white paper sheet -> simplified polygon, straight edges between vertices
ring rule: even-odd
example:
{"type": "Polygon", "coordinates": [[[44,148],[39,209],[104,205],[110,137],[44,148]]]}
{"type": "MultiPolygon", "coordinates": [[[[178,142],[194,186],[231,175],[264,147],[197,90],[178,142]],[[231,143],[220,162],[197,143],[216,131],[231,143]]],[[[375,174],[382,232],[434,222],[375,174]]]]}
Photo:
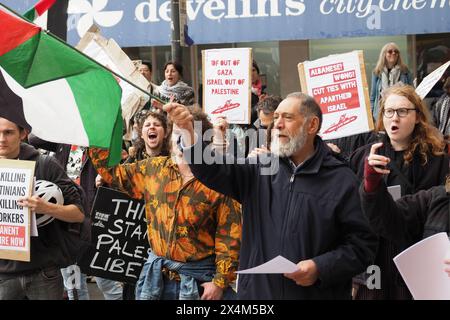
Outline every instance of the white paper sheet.
{"type": "Polygon", "coordinates": [[[415,91],[423,100],[426,96],[436,83],[436,82],[440,80],[442,76],[450,65],[450,61],[449,61],[444,64],[425,77],[422,81],[417,87],[415,91]]]}
{"type": "Polygon", "coordinates": [[[34,237],[38,237],[39,236],[37,226],[36,215],[33,211],[31,214],[31,218],[30,227],[31,225],[30,232],[30,236],[34,237]]]}
{"type": "Polygon", "coordinates": [[[296,264],[287,259],[280,255],[265,263],[255,267],[249,269],[237,271],[237,273],[242,274],[277,274],[290,273],[294,272],[299,269],[296,264]]]}
{"type": "Polygon", "coordinates": [[[445,266],[444,261],[448,256],[450,249],[450,242],[446,233],[442,232],[427,238],[415,244],[402,252],[393,259],[415,300],[450,300],[450,278],[444,270],[445,266]]]}
{"type": "Polygon", "coordinates": [[[400,185],[397,185],[393,186],[387,187],[388,192],[390,193],[394,201],[399,200],[397,199],[401,198],[401,187],[400,185]]]}
{"type": "MultiPolygon", "coordinates": [[[[30,231],[30,236],[34,237],[38,237],[39,236],[37,226],[37,221],[35,212],[31,212],[30,231]]],[[[35,190],[36,181],[36,177],[34,175],[32,189],[33,190],[35,190]]],[[[34,195],[34,191],[32,192],[34,195]]]]}

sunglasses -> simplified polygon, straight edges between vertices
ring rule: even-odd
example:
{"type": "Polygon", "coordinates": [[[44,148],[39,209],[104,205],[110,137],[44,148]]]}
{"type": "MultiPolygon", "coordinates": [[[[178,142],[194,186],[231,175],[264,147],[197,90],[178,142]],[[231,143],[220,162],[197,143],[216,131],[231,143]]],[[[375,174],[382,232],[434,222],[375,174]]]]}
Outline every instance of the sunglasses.
{"type": "Polygon", "coordinates": [[[395,50],[389,49],[391,50],[387,50],[387,53],[392,55],[393,54],[399,54],[399,51],[394,49],[395,50]]]}

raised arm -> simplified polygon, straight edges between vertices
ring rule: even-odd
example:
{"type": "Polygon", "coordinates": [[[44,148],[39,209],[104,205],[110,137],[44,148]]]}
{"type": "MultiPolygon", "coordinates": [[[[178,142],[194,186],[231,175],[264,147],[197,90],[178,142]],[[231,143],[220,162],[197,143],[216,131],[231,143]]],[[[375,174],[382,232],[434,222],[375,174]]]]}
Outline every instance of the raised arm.
{"type": "Polygon", "coordinates": [[[240,165],[232,155],[216,154],[210,146],[203,145],[200,131],[194,134],[194,128],[192,120],[192,116],[189,111],[185,106],[175,103],[169,103],[164,106],[164,109],[168,114],[173,123],[181,130],[181,143],[180,145],[183,149],[185,157],[195,177],[208,187],[221,193],[227,195],[240,202],[244,195],[251,189],[252,185],[255,181],[258,166],[254,165],[249,165],[243,158],[240,165]]]}
{"type": "Polygon", "coordinates": [[[381,177],[382,170],[374,167],[371,165],[381,164],[383,160],[375,160],[371,156],[365,161],[364,172],[364,180],[360,187],[360,197],[363,211],[369,220],[371,226],[376,233],[381,236],[402,246],[406,246],[415,242],[421,237],[426,214],[431,202],[431,195],[430,191],[422,191],[416,194],[407,196],[400,199],[396,202],[389,193],[385,184],[381,177]]]}
{"type": "Polygon", "coordinates": [[[94,166],[104,181],[113,187],[118,189],[126,193],[131,197],[137,199],[143,199],[145,174],[149,174],[147,170],[147,159],[129,164],[119,165],[108,168],[107,161],[109,154],[108,150],[96,148],[89,148],[89,156],[94,166]]]}

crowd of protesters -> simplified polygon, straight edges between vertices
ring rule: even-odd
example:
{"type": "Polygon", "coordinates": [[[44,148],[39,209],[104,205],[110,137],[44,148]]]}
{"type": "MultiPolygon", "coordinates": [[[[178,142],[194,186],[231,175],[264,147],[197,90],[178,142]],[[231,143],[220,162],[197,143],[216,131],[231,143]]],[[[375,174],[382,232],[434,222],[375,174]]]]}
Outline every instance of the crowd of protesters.
{"type": "Polygon", "coordinates": [[[90,215],[97,187],[104,184],[126,193],[134,199],[144,200],[148,237],[151,250],[135,286],[95,276],[105,299],[140,299],[144,300],[175,299],[329,299],[394,300],[413,299],[393,263],[394,256],[419,240],[438,232],[449,232],[449,165],[447,139],[449,133],[450,79],[446,73],[442,80],[444,93],[430,111],[412,87],[412,75],[402,61],[399,47],[393,42],[383,47],[372,75],[371,111],[377,125],[373,132],[326,142],[319,135],[323,119],[321,108],[312,97],[297,91],[283,98],[271,95],[263,82],[258,64],[252,62],[251,121],[250,125],[231,125],[221,116],[213,124],[194,101],[194,90],[183,81],[183,66],[174,60],[164,65],[164,80],[159,86],[152,83],[152,64],[143,60],[137,68],[150,83],[149,92],[166,103],[152,99],[133,116],[129,143],[124,145],[123,162],[115,167],[107,167],[108,150],[50,143],[29,134],[29,128],[9,120],[7,115],[0,114],[0,158],[37,161],[36,177],[54,183],[62,190],[65,204],[48,204],[37,196],[20,199],[20,204],[55,218],[54,222],[39,228],[39,237],[32,237],[30,263],[0,259],[0,299],[61,299],[65,288],[69,299],[89,299],[85,275],[77,269],[78,255],[90,241],[90,215]],[[297,264],[298,271],[282,274],[242,274],[236,277],[236,271],[261,265],[279,254],[297,264]],[[372,264],[381,268],[381,288],[368,288],[366,270],[372,264]],[[80,286],[75,288],[66,284],[73,269],[80,275],[80,286]],[[401,198],[395,201],[387,190],[391,186],[400,186],[401,198]],[[54,152],[54,157],[40,154],[34,147],[54,152]],[[201,131],[195,131],[194,122],[201,123],[201,131]],[[204,140],[207,130],[213,132],[210,139],[204,140]],[[205,160],[205,149],[210,151],[211,159],[205,160]],[[78,243],[66,244],[63,237],[78,243]]]}

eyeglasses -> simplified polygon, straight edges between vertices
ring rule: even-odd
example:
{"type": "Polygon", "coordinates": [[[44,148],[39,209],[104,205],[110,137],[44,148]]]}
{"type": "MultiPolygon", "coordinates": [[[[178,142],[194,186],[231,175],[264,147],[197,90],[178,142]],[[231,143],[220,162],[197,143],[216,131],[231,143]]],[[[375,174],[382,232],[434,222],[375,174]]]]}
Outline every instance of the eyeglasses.
{"type": "Polygon", "coordinates": [[[383,110],[383,115],[387,118],[392,118],[396,112],[399,118],[400,117],[405,117],[407,116],[409,111],[413,111],[411,110],[418,111],[414,108],[403,108],[395,109],[389,108],[383,110]]]}
{"type": "Polygon", "coordinates": [[[394,50],[390,49],[391,50],[387,50],[387,53],[392,55],[393,54],[397,54],[395,55],[399,54],[399,51],[395,49],[394,50]]]}

